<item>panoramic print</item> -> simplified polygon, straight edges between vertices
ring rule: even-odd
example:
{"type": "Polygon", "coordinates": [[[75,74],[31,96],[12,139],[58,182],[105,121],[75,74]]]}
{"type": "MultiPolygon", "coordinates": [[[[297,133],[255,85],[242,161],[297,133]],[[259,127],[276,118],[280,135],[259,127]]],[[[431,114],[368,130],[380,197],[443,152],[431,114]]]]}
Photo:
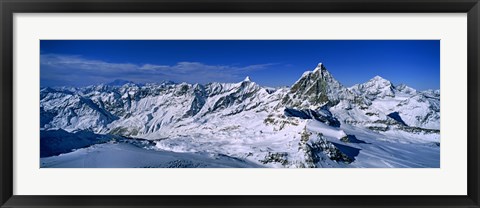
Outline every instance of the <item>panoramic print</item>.
{"type": "Polygon", "coordinates": [[[440,168],[440,40],[40,40],[40,139],[40,154],[40,168],[440,168]]]}

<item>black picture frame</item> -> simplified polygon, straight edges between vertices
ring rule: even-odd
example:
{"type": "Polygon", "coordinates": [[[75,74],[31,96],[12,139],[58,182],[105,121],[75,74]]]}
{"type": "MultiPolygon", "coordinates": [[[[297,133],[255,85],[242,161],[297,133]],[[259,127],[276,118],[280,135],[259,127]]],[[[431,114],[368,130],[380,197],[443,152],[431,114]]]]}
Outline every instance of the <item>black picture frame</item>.
{"type": "Polygon", "coordinates": [[[480,129],[478,125],[479,115],[480,72],[479,61],[480,40],[479,33],[480,7],[479,0],[335,0],[183,0],[87,0],[83,1],[75,0],[0,0],[1,18],[1,53],[0,58],[1,66],[0,115],[2,124],[0,130],[0,201],[1,207],[184,207],[370,207],[374,206],[387,207],[479,207],[479,149],[480,129]],[[140,13],[149,12],[181,13],[192,12],[224,12],[243,13],[256,12],[277,13],[283,12],[292,13],[315,13],[319,12],[338,13],[415,13],[419,12],[432,13],[467,13],[468,23],[468,153],[468,194],[464,196],[374,196],[370,195],[358,196],[226,196],[62,196],[35,196],[13,195],[13,133],[13,110],[15,106],[13,99],[13,13],[113,13],[115,12],[140,13]]]}

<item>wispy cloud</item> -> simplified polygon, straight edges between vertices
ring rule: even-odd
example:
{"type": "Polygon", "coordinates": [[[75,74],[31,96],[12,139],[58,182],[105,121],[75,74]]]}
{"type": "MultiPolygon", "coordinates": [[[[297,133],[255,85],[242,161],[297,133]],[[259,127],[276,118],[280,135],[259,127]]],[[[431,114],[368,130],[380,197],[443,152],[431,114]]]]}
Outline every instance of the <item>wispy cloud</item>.
{"type": "Polygon", "coordinates": [[[237,82],[253,71],[265,69],[273,65],[272,63],[243,66],[231,65],[213,65],[197,62],[179,62],[173,65],[167,65],[145,64],[142,65],[130,63],[113,63],[100,60],[93,60],[78,56],[54,54],[43,54],[41,57],[41,73],[42,85],[86,85],[100,83],[109,82],[115,79],[123,79],[141,83],[158,82],[165,80],[170,80],[178,82],[200,83],[217,82],[237,82]]]}

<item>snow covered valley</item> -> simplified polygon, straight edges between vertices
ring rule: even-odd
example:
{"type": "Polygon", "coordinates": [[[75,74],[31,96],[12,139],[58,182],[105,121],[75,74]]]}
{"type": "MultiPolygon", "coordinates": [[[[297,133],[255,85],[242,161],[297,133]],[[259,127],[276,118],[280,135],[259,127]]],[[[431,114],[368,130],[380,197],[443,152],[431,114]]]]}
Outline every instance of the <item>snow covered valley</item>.
{"type": "Polygon", "coordinates": [[[70,87],[42,88],[40,92],[41,144],[40,167],[46,168],[269,168],[438,168],[440,164],[440,90],[418,91],[405,85],[394,85],[389,81],[377,76],[365,83],[347,88],[334,79],[322,63],[313,70],[305,72],[299,80],[290,87],[276,88],[262,87],[248,78],[238,83],[210,83],[205,85],[167,82],[141,85],[133,83],[107,84],[77,88],[70,87]]]}

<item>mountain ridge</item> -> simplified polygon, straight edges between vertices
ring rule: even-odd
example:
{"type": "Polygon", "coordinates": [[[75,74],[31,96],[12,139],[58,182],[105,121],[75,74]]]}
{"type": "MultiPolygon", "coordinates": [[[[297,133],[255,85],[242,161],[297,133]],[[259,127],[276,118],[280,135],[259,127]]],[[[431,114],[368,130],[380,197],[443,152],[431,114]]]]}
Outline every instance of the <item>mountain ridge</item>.
{"type": "Polygon", "coordinates": [[[218,83],[198,84],[163,82],[138,85],[127,82],[122,86],[100,85],[77,88],[42,88],[40,104],[41,129],[46,131],[61,129],[72,133],[85,130],[98,134],[109,134],[135,138],[142,138],[156,141],[156,148],[177,152],[214,152],[223,154],[227,151],[231,157],[249,158],[262,164],[286,167],[316,167],[324,165],[335,166],[355,162],[355,156],[349,155],[341,150],[345,146],[335,145],[339,142],[348,142],[352,147],[360,148],[348,141],[356,141],[355,136],[369,135],[374,138],[383,138],[387,141],[420,144],[435,142],[439,141],[440,97],[439,91],[419,92],[405,85],[395,86],[389,81],[380,77],[375,77],[364,83],[347,88],[334,78],[321,62],[314,70],[305,72],[290,88],[274,88],[262,87],[247,77],[243,81],[235,83],[218,83]],[[267,145],[264,141],[271,141],[267,145]]]}

